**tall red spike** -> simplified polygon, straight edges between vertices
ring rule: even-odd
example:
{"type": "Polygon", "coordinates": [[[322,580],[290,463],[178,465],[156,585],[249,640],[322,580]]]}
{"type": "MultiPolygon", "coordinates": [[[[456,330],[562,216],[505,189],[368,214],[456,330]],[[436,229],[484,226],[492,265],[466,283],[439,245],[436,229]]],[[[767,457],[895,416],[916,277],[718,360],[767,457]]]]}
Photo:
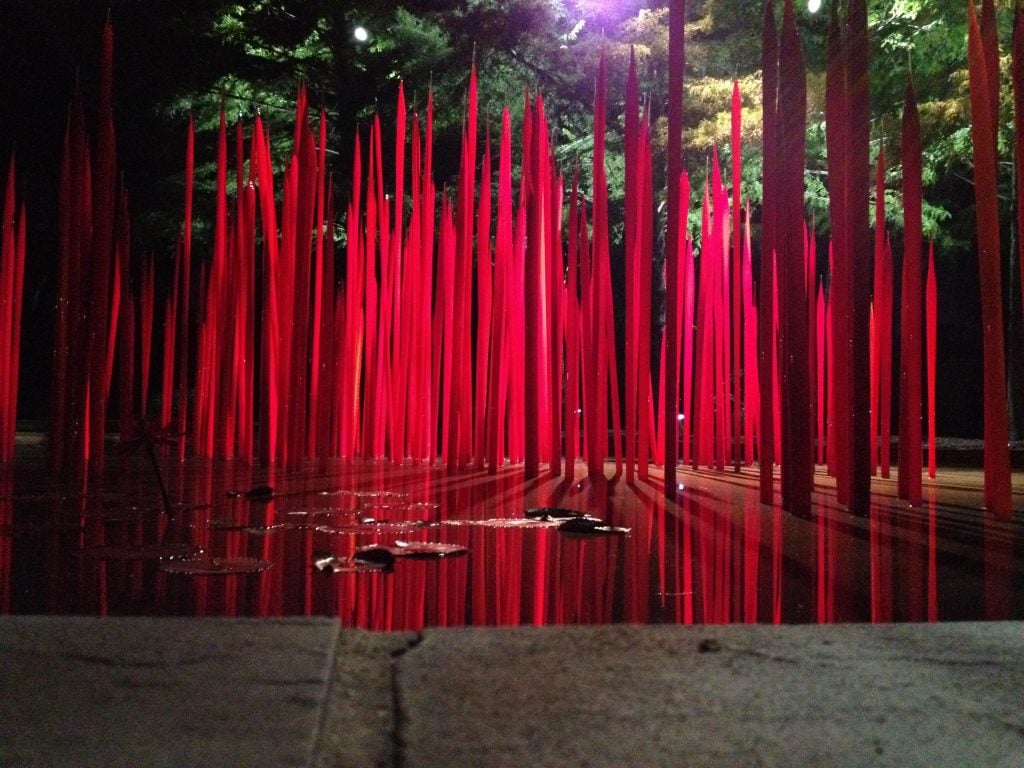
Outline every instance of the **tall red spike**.
{"type": "Polygon", "coordinates": [[[604,151],[605,145],[605,129],[606,67],[605,56],[602,52],[599,64],[594,110],[593,201],[593,231],[591,269],[591,314],[590,341],[596,355],[592,360],[595,372],[595,386],[591,407],[592,423],[588,431],[591,441],[587,464],[590,474],[603,474],[604,460],[607,454],[609,404],[617,409],[617,403],[608,404],[608,373],[606,365],[609,358],[605,328],[604,280],[607,273],[608,249],[607,186],[604,151]]]}
{"type": "Polygon", "coordinates": [[[732,380],[733,386],[732,407],[732,459],[737,471],[742,458],[743,441],[747,439],[742,434],[742,407],[743,403],[741,384],[744,380],[741,374],[743,369],[742,346],[743,329],[742,324],[742,238],[741,215],[741,145],[742,107],[738,80],[734,80],[731,107],[732,230],[732,380]]]}
{"type": "Polygon", "coordinates": [[[541,152],[541,125],[542,101],[538,95],[535,106],[530,158],[524,157],[524,167],[529,163],[527,198],[528,214],[528,230],[525,258],[524,327],[525,349],[524,367],[525,373],[525,420],[526,424],[525,459],[525,477],[536,477],[539,471],[540,441],[543,430],[541,422],[541,369],[544,364],[542,337],[544,333],[542,295],[543,269],[546,257],[543,234],[547,203],[547,190],[543,180],[542,164],[546,164],[546,155],[541,152]]]}
{"type": "Polygon", "coordinates": [[[833,381],[833,397],[835,405],[831,415],[834,423],[836,491],[839,503],[848,505],[850,498],[850,478],[852,455],[852,310],[853,296],[850,186],[848,182],[850,143],[850,97],[847,80],[851,42],[843,35],[837,6],[832,5],[828,38],[828,64],[826,86],[827,149],[829,177],[829,206],[833,269],[831,273],[830,295],[833,311],[833,345],[835,377],[833,381]]]}
{"type": "MultiPolygon", "coordinates": [[[[182,266],[179,276],[180,284],[178,291],[179,306],[175,310],[179,325],[176,336],[179,347],[176,354],[177,372],[177,432],[184,434],[187,429],[188,412],[189,344],[190,290],[194,169],[194,120],[190,114],[187,132],[186,145],[184,209],[181,258],[182,266]]],[[[185,440],[179,442],[179,459],[184,458],[185,440]]]]}
{"type": "Polygon", "coordinates": [[[904,203],[904,248],[901,302],[900,407],[898,495],[915,506],[921,503],[921,375],[922,322],[923,318],[921,275],[921,256],[922,246],[921,213],[922,209],[920,127],[914,90],[912,82],[907,88],[902,130],[903,193],[904,203]]]}
{"type": "Polygon", "coordinates": [[[493,306],[493,285],[491,245],[491,158],[490,135],[489,130],[485,140],[485,148],[480,173],[480,188],[477,215],[477,294],[478,308],[477,331],[475,409],[473,460],[480,467],[484,465],[485,450],[488,380],[490,365],[490,341],[493,306]]]}
{"type": "Polygon", "coordinates": [[[626,477],[628,482],[634,482],[635,475],[639,364],[637,345],[642,342],[639,330],[638,288],[640,261],[643,257],[639,251],[637,198],[638,170],[637,151],[639,128],[639,103],[635,56],[634,50],[631,46],[629,70],[625,94],[624,139],[625,161],[625,230],[625,342],[625,444],[626,477]]]}
{"type": "Polygon", "coordinates": [[[884,185],[885,163],[884,148],[880,147],[876,164],[874,247],[873,308],[874,335],[871,379],[873,390],[871,406],[872,414],[871,437],[872,468],[873,474],[879,463],[879,439],[883,398],[881,382],[882,360],[885,347],[885,340],[882,334],[889,332],[884,326],[884,314],[887,308],[883,306],[884,287],[883,282],[883,274],[885,243],[885,212],[884,185]]]}
{"type": "Polygon", "coordinates": [[[936,405],[935,401],[936,387],[937,318],[937,286],[935,270],[934,243],[930,241],[925,293],[925,322],[927,378],[928,442],[928,476],[934,479],[936,475],[936,405]]]}
{"type": "Polygon", "coordinates": [[[761,405],[758,454],[759,466],[759,490],[761,502],[770,504],[773,500],[774,428],[773,382],[775,377],[773,315],[775,288],[773,279],[776,244],[777,218],[776,203],[779,199],[775,178],[778,159],[777,103],[779,74],[775,11],[773,0],[766,0],[764,8],[762,51],[763,150],[762,199],[762,228],[759,289],[758,337],[760,400],[761,405]]]}
{"type": "Polygon", "coordinates": [[[90,436],[89,457],[98,467],[103,465],[108,388],[106,370],[107,346],[112,296],[111,285],[115,244],[115,223],[118,201],[116,191],[116,157],[112,105],[113,51],[113,31],[109,19],[103,32],[98,103],[98,126],[92,189],[92,235],[86,275],[90,287],[87,327],[90,335],[88,352],[89,358],[88,386],[89,430],[90,436]]]}
{"type": "Polygon", "coordinates": [[[566,390],[564,401],[565,410],[564,415],[566,475],[571,481],[574,477],[575,463],[579,446],[579,391],[580,369],[579,355],[581,330],[578,287],[579,239],[579,197],[578,184],[579,168],[577,162],[574,166],[569,205],[567,282],[566,289],[566,390]]]}
{"type": "Polygon", "coordinates": [[[779,71],[787,74],[780,80],[778,104],[780,149],[779,186],[781,206],[777,239],[783,360],[781,382],[785,405],[783,409],[783,506],[798,516],[809,516],[813,468],[810,434],[811,421],[808,388],[807,311],[802,237],[806,120],[806,75],[792,0],[786,0],[779,53],[779,71]]]}
{"type": "Polygon", "coordinates": [[[760,427],[760,388],[757,352],[757,330],[758,318],[754,300],[751,241],[751,222],[750,203],[748,199],[746,207],[742,277],[743,329],[743,346],[744,350],[743,371],[744,450],[743,459],[745,464],[752,465],[755,459],[755,449],[760,427]]]}
{"type": "Polygon", "coordinates": [[[666,235],[666,347],[665,400],[663,404],[665,429],[665,446],[664,491],[667,498],[675,499],[677,491],[676,473],[678,429],[678,404],[677,333],[677,303],[679,299],[679,256],[685,228],[685,217],[681,219],[681,199],[683,106],[683,92],[685,61],[685,0],[671,0],[669,8],[669,99],[667,156],[668,198],[668,219],[666,235]]]}
{"type": "Polygon", "coordinates": [[[851,416],[850,510],[866,517],[870,502],[871,458],[869,454],[870,410],[870,363],[869,332],[872,279],[871,264],[868,258],[856,258],[856,254],[868,254],[871,248],[869,203],[870,175],[870,121],[868,13],[866,0],[850,0],[847,6],[847,32],[849,39],[847,82],[850,126],[847,134],[850,142],[847,177],[852,255],[851,274],[851,361],[852,371],[851,416]]]}
{"type": "Polygon", "coordinates": [[[1003,346],[1003,326],[997,186],[997,148],[994,140],[996,128],[991,100],[992,88],[986,62],[989,52],[985,49],[972,0],[968,5],[968,56],[972,126],[972,135],[983,333],[984,373],[985,506],[999,517],[1012,515],[1012,506],[1006,406],[1005,364],[1003,346]]]}

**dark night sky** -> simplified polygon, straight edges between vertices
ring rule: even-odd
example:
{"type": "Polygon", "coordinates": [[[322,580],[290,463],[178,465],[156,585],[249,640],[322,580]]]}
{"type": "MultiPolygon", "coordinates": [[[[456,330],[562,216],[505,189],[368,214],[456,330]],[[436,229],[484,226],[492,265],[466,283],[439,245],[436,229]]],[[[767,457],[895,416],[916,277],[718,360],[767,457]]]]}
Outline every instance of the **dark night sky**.
{"type": "MultiPolygon", "coordinates": [[[[181,24],[193,14],[197,23],[216,3],[126,0],[1,0],[0,11],[0,161],[5,163],[13,150],[16,160],[19,195],[27,204],[29,253],[27,257],[20,415],[32,419],[45,416],[54,311],[57,177],[68,108],[78,78],[87,108],[95,92],[101,31],[109,12],[115,28],[114,105],[119,161],[134,211],[146,206],[171,207],[170,214],[180,216],[180,185],[185,127],[155,117],[154,105],[181,84],[195,79],[203,66],[202,51],[190,50],[181,24]]],[[[137,245],[146,233],[135,232],[137,245]]]]}

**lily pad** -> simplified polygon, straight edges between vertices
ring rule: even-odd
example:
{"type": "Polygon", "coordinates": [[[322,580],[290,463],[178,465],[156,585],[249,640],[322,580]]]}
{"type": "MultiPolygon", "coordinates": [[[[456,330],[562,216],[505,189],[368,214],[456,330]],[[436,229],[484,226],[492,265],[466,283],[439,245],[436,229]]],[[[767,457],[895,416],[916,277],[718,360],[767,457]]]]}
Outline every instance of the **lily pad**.
{"type": "Polygon", "coordinates": [[[246,526],[243,530],[247,533],[255,535],[267,535],[279,531],[295,529],[301,527],[291,523],[275,523],[273,524],[259,524],[246,526]]]}
{"type": "Polygon", "coordinates": [[[430,559],[464,555],[470,550],[462,545],[434,542],[413,542],[396,540],[392,551],[395,556],[403,557],[426,558],[430,559]]]}
{"type": "Polygon", "coordinates": [[[385,562],[376,562],[358,559],[354,557],[341,557],[325,552],[314,553],[314,567],[319,571],[323,572],[329,570],[334,573],[374,573],[389,572],[393,563],[393,556],[390,564],[385,562]]]}
{"type": "Polygon", "coordinates": [[[560,520],[568,520],[585,516],[583,512],[557,507],[538,507],[525,509],[525,516],[530,519],[535,519],[551,521],[560,520]]]}
{"type": "Polygon", "coordinates": [[[555,527],[559,526],[559,521],[540,518],[493,518],[481,520],[449,520],[443,521],[443,525],[460,526],[475,526],[495,528],[544,528],[555,527]]]}
{"type": "Polygon", "coordinates": [[[593,517],[584,516],[578,518],[566,520],[558,526],[559,531],[566,533],[580,535],[624,535],[630,532],[629,528],[618,527],[609,525],[604,521],[593,517]]]}
{"type": "Polygon", "coordinates": [[[160,570],[169,573],[192,575],[225,575],[260,572],[271,567],[273,563],[269,561],[246,557],[228,558],[206,557],[197,559],[174,561],[161,564],[160,570]]]}

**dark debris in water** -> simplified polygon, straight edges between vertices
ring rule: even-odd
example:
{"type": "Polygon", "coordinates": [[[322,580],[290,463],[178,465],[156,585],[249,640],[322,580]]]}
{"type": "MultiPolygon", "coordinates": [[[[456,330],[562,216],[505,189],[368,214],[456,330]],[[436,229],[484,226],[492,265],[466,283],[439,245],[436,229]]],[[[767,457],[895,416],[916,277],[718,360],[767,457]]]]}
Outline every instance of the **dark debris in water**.
{"type": "Polygon", "coordinates": [[[268,485],[257,485],[245,491],[228,491],[227,496],[234,498],[244,498],[251,501],[264,502],[268,502],[274,498],[274,489],[268,485]]]}
{"type": "Polygon", "coordinates": [[[169,573],[188,575],[222,575],[254,573],[268,569],[274,564],[270,561],[247,557],[229,558],[206,557],[188,560],[180,560],[167,562],[160,565],[160,570],[169,573]]]}
{"type": "Polygon", "coordinates": [[[391,548],[378,545],[369,545],[357,549],[353,558],[354,561],[369,564],[373,564],[380,568],[384,568],[389,569],[393,567],[395,559],[395,555],[391,548]]]}

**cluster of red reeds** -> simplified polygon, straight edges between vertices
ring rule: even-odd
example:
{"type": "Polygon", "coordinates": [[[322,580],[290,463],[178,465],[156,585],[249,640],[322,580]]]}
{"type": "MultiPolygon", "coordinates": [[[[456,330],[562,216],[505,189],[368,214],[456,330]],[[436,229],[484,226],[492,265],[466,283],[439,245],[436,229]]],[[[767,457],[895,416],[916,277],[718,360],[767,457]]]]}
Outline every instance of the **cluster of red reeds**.
{"type": "MultiPolygon", "coordinates": [[[[890,468],[893,306],[893,261],[884,226],[884,155],[877,160],[873,287],[870,246],[866,16],[864,2],[850,2],[844,21],[833,15],[826,97],[831,195],[829,271],[819,280],[816,240],[803,208],[806,86],[793,4],[786,0],[779,32],[772,2],[766,3],[764,35],[764,193],[760,271],[755,302],[749,210],[741,223],[741,94],[736,84],[732,101],[731,191],[714,153],[705,190],[698,255],[685,229],[691,190],[681,163],[682,3],[671,3],[665,329],[657,350],[651,321],[655,222],[651,135],[632,60],[625,95],[625,355],[616,354],[605,157],[606,62],[599,63],[594,110],[594,147],[589,197],[580,188],[576,170],[568,189],[556,165],[542,96],[526,94],[520,158],[512,157],[512,119],[504,109],[494,160],[490,134],[479,136],[476,70],[471,71],[457,185],[438,196],[433,180],[431,100],[421,121],[398,88],[393,158],[386,168],[379,119],[355,143],[351,200],[344,207],[344,258],[336,262],[332,186],[326,162],[326,116],[311,128],[306,91],[300,88],[290,160],[276,180],[267,128],[257,115],[246,147],[244,126],[235,126],[235,183],[229,184],[229,131],[222,115],[219,131],[212,254],[193,265],[192,231],[194,139],[190,123],[186,149],[185,216],[164,311],[160,427],[187,435],[193,453],[292,466],[330,456],[444,461],[449,467],[499,467],[507,460],[524,463],[526,475],[574,473],[577,457],[598,474],[610,453],[629,479],[646,479],[650,463],[665,465],[665,492],[674,494],[677,461],[718,468],[761,461],[761,500],[773,501],[773,464],[781,463],[783,507],[808,514],[816,460],[836,475],[839,500],[866,513],[871,473],[890,468]]],[[[68,128],[61,179],[60,279],[54,381],[53,456],[64,467],[100,458],[116,350],[122,432],[147,417],[157,296],[152,262],[141,265],[137,297],[129,276],[127,202],[117,187],[110,91],[113,36],[108,25],[104,37],[96,143],[90,149],[81,102],[76,98],[68,128]]],[[[994,16],[986,0],[980,25],[971,14],[971,74],[985,333],[986,503],[996,511],[1010,510],[995,184],[994,16]]],[[[922,345],[927,351],[929,471],[934,474],[935,260],[931,255],[922,303],[920,143],[913,91],[908,89],[902,133],[904,218],[900,382],[900,496],[920,502],[922,345]]],[[[1024,45],[1018,14],[1014,53],[1024,45]]]]}
{"type": "Polygon", "coordinates": [[[91,461],[102,462],[119,312],[128,288],[129,228],[126,199],[117,179],[115,140],[112,110],[113,32],[109,22],[103,31],[95,142],[90,146],[80,94],[75,96],[65,136],[59,186],[58,288],[51,425],[51,455],[57,467],[75,467],[91,461]]]}

